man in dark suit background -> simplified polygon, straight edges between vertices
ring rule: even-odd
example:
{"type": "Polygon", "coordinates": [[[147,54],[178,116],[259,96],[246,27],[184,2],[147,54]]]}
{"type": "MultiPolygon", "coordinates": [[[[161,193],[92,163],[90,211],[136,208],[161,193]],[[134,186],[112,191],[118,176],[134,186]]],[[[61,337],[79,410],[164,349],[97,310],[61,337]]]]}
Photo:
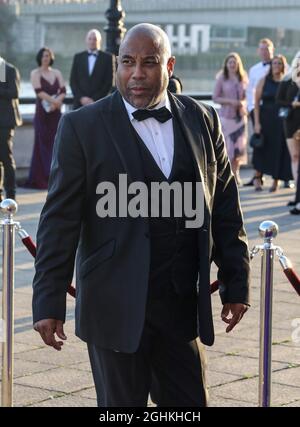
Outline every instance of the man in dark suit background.
{"type": "Polygon", "coordinates": [[[0,56],[0,131],[0,160],[1,164],[0,173],[0,198],[3,199],[3,186],[5,190],[7,198],[15,199],[16,194],[15,161],[13,155],[13,138],[15,127],[20,126],[22,122],[19,110],[19,102],[20,78],[18,70],[13,65],[8,63],[0,56]]]}
{"type": "Polygon", "coordinates": [[[115,71],[115,57],[111,54],[100,50],[101,46],[101,35],[99,31],[94,28],[87,33],[86,40],[87,50],[76,54],[73,61],[70,78],[70,84],[74,98],[74,109],[94,102],[108,95],[114,85],[115,71]]]}
{"type": "MultiPolygon", "coordinates": [[[[213,345],[214,337],[210,290],[210,264],[213,260],[219,267],[218,275],[223,284],[220,293],[223,304],[221,316],[230,332],[243,316],[249,303],[249,255],[236,183],[230,167],[217,114],[213,108],[181,95],[174,96],[166,90],[175,63],[166,34],[157,26],[141,23],[130,30],[121,44],[117,72],[117,91],[109,97],[64,116],[60,123],[54,147],[48,195],[40,220],[37,238],[36,272],[33,284],[33,314],[34,328],[48,345],[59,351],[66,337],[63,328],[66,310],[66,292],[72,277],[76,253],[76,335],[87,342],[99,406],[146,406],[152,378],[155,378],[155,400],[159,406],[205,406],[207,402],[204,376],[203,353],[198,336],[205,345],[213,345]],[[108,182],[118,194],[116,205],[119,209],[124,192],[119,179],[125,175],[129,184],[142,183],[149,190],[153,184],[194,184],[190,195],[193,203],[200,198],[199,184],[204,193],[203,222],[196,228],[186,228],[186,214],[178,218],[174,213],[174,202],[169,216],[136,215],[103,215],[99,206],[103,206],[102,185],[108,182]]],[[[149,195],[149,206],[155,201],[149,195]]],[[[128,207],[134,198],[131,192],[128,207]]]]}

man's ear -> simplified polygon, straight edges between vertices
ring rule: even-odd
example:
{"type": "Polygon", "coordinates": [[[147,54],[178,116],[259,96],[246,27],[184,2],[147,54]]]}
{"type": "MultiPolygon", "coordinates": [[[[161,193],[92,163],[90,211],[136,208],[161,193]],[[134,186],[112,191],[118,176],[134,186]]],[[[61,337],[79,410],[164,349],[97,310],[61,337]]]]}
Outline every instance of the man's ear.
{"type": "Polygon", "coordinates": [[[170,78],[173,73],[174,69],[174,68],[176,61],[176,60],[175,56],[172,56],[168,59],[167,66],[169,76],[170,78]]]}

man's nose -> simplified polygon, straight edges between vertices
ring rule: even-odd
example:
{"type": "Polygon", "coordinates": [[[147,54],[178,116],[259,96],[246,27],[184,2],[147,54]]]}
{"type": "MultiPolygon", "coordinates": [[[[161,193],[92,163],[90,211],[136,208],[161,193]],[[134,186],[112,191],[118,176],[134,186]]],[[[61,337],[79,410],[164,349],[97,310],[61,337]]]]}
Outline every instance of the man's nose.
{"type": "Polygon", "coordinates": [[[145,78],[145,71],[143,67],[141,65],[137,64],[136,64],[134,68],[134,72],[133,73],[132,78],[139,80],[145,78]]]}

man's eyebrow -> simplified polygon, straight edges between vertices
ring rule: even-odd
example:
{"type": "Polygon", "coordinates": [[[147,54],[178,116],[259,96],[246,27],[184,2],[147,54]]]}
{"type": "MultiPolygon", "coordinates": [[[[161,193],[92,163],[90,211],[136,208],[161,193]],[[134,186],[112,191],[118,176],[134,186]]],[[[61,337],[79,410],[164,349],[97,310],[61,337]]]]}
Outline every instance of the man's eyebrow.
{"type": "MultiPolygon", "coordinates": [[[[148,59],[153,59],[157,60],[160,58],[156,55],[149,55],[142,57],[143,60],[148,59]]],[[[127,54],[123,54],[125,55],[121,55],[121,59],[134,59],[135,57],[131,55],[127,54]]]]}

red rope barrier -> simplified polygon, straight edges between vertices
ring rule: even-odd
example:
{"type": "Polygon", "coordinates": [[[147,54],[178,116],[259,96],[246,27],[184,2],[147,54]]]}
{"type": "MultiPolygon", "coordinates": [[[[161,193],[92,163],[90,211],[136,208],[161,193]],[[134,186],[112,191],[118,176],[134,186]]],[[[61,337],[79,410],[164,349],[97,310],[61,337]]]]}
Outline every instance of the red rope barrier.
{"type": "Polygon", "coordinates": [[[284,270],[284,272],[287,278],[299,296],[300,296],[300,279],[297,275],[295,271],[291,268],[288,268],[284,270]]]}
{"type": "MultiPolygon", "coordinates": [[[[36,246],[32,239],[31,238],[25,231],[26,230],[19,230],[19,234],[25,247],[26,247],[33,257],[36,257],[36,246]]],[[[217,280],[211,284],[211,294],[217,291],[219,287],[219,283],[221,283],[217,280]]],[[[76,288],[71,284],[68,289],[67,291],[71,296],[76,297],[76,288]]]]}
{"type": "Polygon", "coordinates": [[[291,262],[287,257],[282,254],[279,257],[279,261],[286,276],[290,283],[293,287],[299,296],[300,296],[300,279],[299,277],[294,270],[291,262]]]}

